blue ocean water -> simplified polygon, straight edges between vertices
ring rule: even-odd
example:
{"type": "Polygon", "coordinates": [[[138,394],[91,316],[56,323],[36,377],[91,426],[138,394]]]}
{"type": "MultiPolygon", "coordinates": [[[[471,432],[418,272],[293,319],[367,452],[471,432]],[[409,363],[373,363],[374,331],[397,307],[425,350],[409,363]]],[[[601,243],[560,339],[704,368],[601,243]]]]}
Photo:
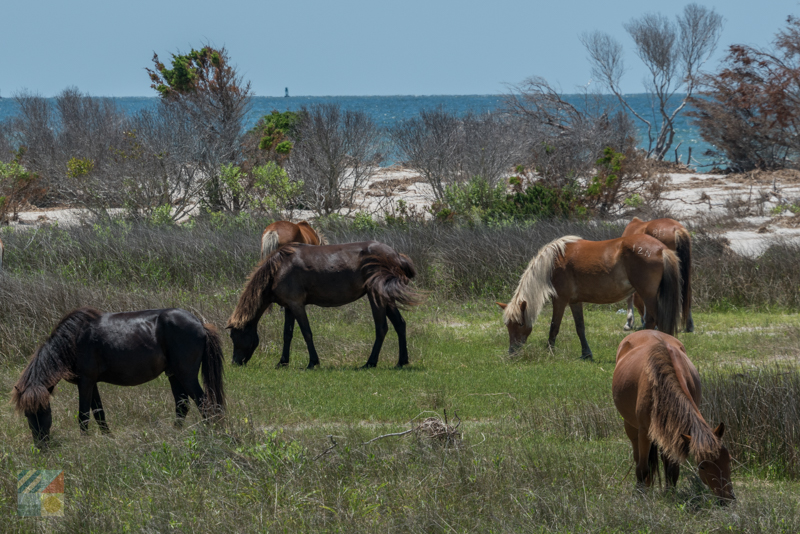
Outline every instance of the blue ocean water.
{"type": "MultiPolygon", "coordinates": [[[[421,110],[441,106],[448,110],[461,114],[471,111],[478,113],[494,110],[502,106],[504,95],[455,95],[401,96],[340,96],[306,97],[302,96],[284,97],[254,97],[251,111],[248,118],[249,125],[253,125],[262,116],[274,110],[283,111],[292,111],[317,103],[339,103],[344,109],[359,110],[368,113],[380,126],[391,127],[397,122],[414,116],[421,110]]],[[[676,120],[676,133],[669,159],[675,159],[674,149],[680,144],[678,154],[682,162],[686,162],[689,146],[692,150],[693,163],[708,165],[712,162],[702,154],[711,147],[699,136],[699,130],[692,125],[684,111],[676,120]]],[[[131,114],[157,104],[159,97],[112,97],[118,106],[131,114]]],[[[627,100],[638,113],[646,118],[652,117],[649,99],[645,94],[626,95],[627,100]]],[[[17,113],[17,106],[13,98],[1,98],[0,103],[0,122],[17,113]]],[[[640,128],[641,147],[647,148],[647,132],[644,123],[636,121],[640,128]]],[[[579,107],[583,97],[579,95],[566,95],[565,99],[579,107]]],[[[609,95],[609,102],[615,102],[615,98],[609,95]]],[[[681,96],[676,94],[676,104],[681,96]]]]}

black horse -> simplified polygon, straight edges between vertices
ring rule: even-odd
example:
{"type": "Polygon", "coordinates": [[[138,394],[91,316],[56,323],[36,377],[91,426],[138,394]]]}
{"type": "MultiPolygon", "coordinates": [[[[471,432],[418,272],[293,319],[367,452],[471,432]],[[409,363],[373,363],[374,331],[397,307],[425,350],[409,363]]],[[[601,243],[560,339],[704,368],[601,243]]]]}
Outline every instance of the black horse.
{"type": "Polygon", "coordinates": [[[223,360],[219,335],[213,325],[205,325],[192,314],[182,309],[168,309],[106,314],[92,308],[80,308],[64,316],[46,341],[39,347],[14,387],[12,401],[27,418],[35,443],[40,446],[47,444],[52,421],[50,397],[56,384],[62,379],[79,387],[79,420],[81,431],[87,432],[91,411],[103,432],[109,432],[96,383],[105,382],[122,386],[136,386],[155,379],[164,371],[168,376],[176,404],[176,424],[180,426],[189,409],[188,398],[192,398],[205,417],[223,412],[225,403],[222,378],[223,360]],[[198,372],[202,368],[205,393],[198,382],[198,372]]]}
{"type": "Polygon", "coordinates": [[[275,302],[284,308],[285,316],[282,357],[277,365],[288,365],[295,320],[299,325],[309,352],[308,369],[320,365],[305,309],[307,303],[324,307],[338,307],[368,296],[375,324],[376,336],[370,357],[364,367],[375,367],[388,329],[387,317],[392,323],[399,337],[399,357],[397,365],[402,366],[408,363],[405,322],[397,306],[410,306],[419,303],[419,295],[407,285],[416,273],[412,262],[408,257],[379,242],[367,242],[317,246],[293,244],[285,245],[276,250],[253,271],[228,324],[234,347],[233,363],[242,365],[250,359],[259,343],[257,325],[263,313],[275,302]]]}

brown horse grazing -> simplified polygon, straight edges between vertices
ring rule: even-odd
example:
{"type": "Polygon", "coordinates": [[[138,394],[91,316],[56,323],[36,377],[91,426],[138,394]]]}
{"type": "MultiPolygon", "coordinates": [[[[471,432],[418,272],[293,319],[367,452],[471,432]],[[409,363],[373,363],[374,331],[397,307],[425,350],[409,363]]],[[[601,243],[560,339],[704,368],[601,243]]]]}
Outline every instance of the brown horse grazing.
{"type": "Polygon", "coordinates": [[[64,316],[46,341],[38,348],[13,389],[12,400],[18,410],[26,415],[35,442],[39,447],[47,444],[52,423],[50,397],[57,383],[63,379],[79,387],[79,420],[81,431],[86,432],[92,412],[102,431],[109,432],[96,383],[105,382],[122,386],[136,386],[152,380],[164,372],[168,376],[176,406],[176,423],[179,427],[189,410],[188,402],[191,397],[205,417],[224,411],[225,399],[222,379],[223,357],[219,335],[213,325],[205,325],[188,311],[177,309],[149,310],[121,313],[103,314],[94,308],[80,308],[64,316]],[[198,383],[198,372],[202,369],[205,393],[198,383]]]}
{"type": "Polygon", "coordinates": [[[674,487],[678,481],[681,463],[691,454],[697,463],[700,478],[724,504],[735,498],[731,482],[731,459],[728,449],[720,442],[725,429],[722,423],[713,431],[700,413],[701,387],[699,374],[687,356],[684,345],[672,336],[657,331],[640,331],[629,335],[619,344],[612,384],[614,404],[624,419],[625,431],[632,444],[638,487],[651,486],[654,475],[658,473],[658,454],[661,453],[667,488],[674,487]]]}
{"type": "MultiPolygon", "coordinates": [[[[650,235],[665,244],[668,248],[676,253],[681,262],[681,271],[682,285],[681,289],[683,306],[682,315],[683,325],[686,332],[694,332],[694,325],[691,312],[691,255],[692,249],[691,236],[687,229],[679,222],[669,218],[656,219],[646,222],[634,217],[624,230],[623,236],[642,234],[650,235]]],[[[633,330],[635,320],[634,313],[634,304],[638,310],[641,316],[644,317],[644,303],[636,292],[628,298],[628,309],[627,320],[624,330],[633,330]]]]}
{"type": "Polygon", "coordinates": [[[296,224],[288,221],[277,221],[267,226],[262,234],[261,243],[261,261],[267,258],[274,250],[283,245],[291,243],[298,243],[314,245],[327,245],[328,243],[322,233],[313,229],[308,222],[304,220],[296,224]]]}
{"type": "Polygon", "coordinates": [[[417,305],[420,296],[407,285],[416,273],[413,264],[408,257],[379,242],[364,242],[321,246],[285,245],[275,251],[253,271],[228,324],[234,347],[233,364],[244,365],[252,356],[259,343],[257,324],[263,314],[274,302],[284,308],[285,318],[282,356],[277,366],[288,365],[295,320],[299,325],[309,352],[309,369],[320,364],[314,344],[305,308],[309,304],[325,307],[337,307],[353,302],[367,294],[375,323],[376,338],[369,358],[364,367],[375,367],[388,328],[387,316],[399,337],[399,359],[397,365],[402,366],[408,363],[405,322],[397,306],[417,305]]]}
{"type": "Polygon", "coordinates": [[[610,304],[624,299],[634,291],[643,296],[646,306],[646,328],[655,328],[673,334],[679,321],[681,307],[680,282],[680,263],[676,255],[661,242],[647,235],[636,235],[603,241],[587,241],[575,236],[566,236],[555,240],[541,248],[528,265],[509,304],[497,303],[504,310],[503,319],[508,329],[510,342],[509,353],[513,352],[526,341],[532,330],[532,326],[546,301],[552,298],[553,313],[547,345],[553,348],[567,304],[571,308],[582,347],[581,359],[592,359],[592,352],[586,340],[583,313],[583,303],[610,304]]]}

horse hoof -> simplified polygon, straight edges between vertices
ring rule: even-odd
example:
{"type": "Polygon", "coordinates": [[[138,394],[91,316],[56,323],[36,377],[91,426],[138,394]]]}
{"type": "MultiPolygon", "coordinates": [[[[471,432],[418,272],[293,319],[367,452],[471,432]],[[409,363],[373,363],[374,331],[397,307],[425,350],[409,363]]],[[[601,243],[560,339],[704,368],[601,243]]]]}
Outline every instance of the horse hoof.
{"type": "Polygon", "coordinates": [[[365,369],[376,368],[377,366],[376,364],[366,363],[359,369],[365,369]]]}
{"type": "Polygon", "coordinates": [[[593,361],[593,356],[590,352],[590,354],[584,355],[581,356],[580,359],[586,361],[593,361]]]}
{"type": "Polygon", "coordinates": [[[625,324],[623,328],[624,331],[629,331],[633,328],[630,325],[626,324],[625,324]]]}
{"type": "Polygon", "coordinates": [[[288,367],[288,362],[278,362],[275,367],[277,369],[288,367]]]}

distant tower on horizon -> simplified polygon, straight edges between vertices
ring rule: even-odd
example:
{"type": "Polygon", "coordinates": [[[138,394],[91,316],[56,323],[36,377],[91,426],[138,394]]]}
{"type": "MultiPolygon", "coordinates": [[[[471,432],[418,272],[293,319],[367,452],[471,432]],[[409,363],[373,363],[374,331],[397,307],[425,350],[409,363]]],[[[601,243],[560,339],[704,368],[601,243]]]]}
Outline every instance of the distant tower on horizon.
{"type": "Polygon", "coordinates": [[[284,95],[287,99],[290,95],[289,94],[288,87],[286,87],[285,90],[285,95],[284,95]]]}

